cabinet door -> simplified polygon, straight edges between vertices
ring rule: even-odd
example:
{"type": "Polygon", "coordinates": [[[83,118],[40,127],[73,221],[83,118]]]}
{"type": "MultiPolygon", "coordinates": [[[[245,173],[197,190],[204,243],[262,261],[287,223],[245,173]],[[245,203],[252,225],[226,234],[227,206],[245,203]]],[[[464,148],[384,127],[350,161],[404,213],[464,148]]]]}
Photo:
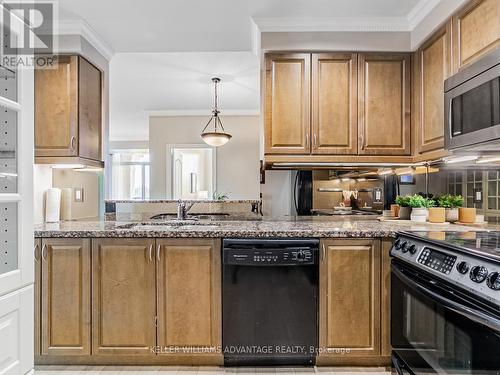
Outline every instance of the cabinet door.
{"type": "Polygon", "coordinates": [[[381,346],[380,339],[380,245],[379,240],[363,239],[359,240],[322,240],[321,245],[323,254],[320,266],[320,313],[319,346],[328,352],[321,355],[341,358],[375,356],[380,355],[381,346]]]}
{"type": "Polygon", "coordinates": [[[449,26],[445,26],[429,39],[416,53],[415,70],[416,70],[415,81],[413,87],[416,103],[415,114],[418,148],[420,153],[444,148],[444,80],[449,76],[450,72],[451,54],[450,56],[451,33],[449,26]]]}
{"type": "Polygon", "coordinates": [[[80,56],[79,61],[79,94],[78,98],[79,102],[79,156],[95,160],[102,160],[101,145],[101,72],[93,65],[80,56]]]}
{"type": "Polygon", "coordinates": [[[91,324],[90,305],[90,239],[70,239],[43,239],[41,255],[42,259],[42,278],[41,299],[42,303],[41,324],[41,349],[42,355],[90,355],[90,328],[91,324]]]}
{"type": "Polygon", "coordinates": [[[41,250],[42,246],[41,239],[35,239],[34,254],[34,276],[35,274],[34,283],[34,352],[35,356],[41,355],[41,281],[41,250]]]}
{"type": "Polygon", "coordinates": [[[497,0],[473,0],[455,15],[452,20],[453,24],[453,49],[454,71],[455,73],[465,66],[476,60],[486,53],[500,45],[500,2],[497,0]]]}
{"type": "Polygon", "coordinates": [[[410,155],[411,150],[410,117],[410,54],[361,54],[359,58],[359,105],[358,109],[359,133],[359,153],[374,155],[410,155]]]}
{"type": "Polygon", "coordinates": [[[157,283],[158,297],[158,345],[164,347],[196,347],[215,348],[221,345],[221,291],[220,240],[204,239],[166,239],[157,241],[157,249],[158,279],[157,283]]]}
{"type": "Polygon", "coordinates": [[[77,156],[78,152],[78,78],[78,56],[59,56],[57,69],[35,69],[35,156],[77,156]]]}
{"type": "Polygon", "coordinates": [[[310,154],[310,60],[312,55],[308,54],[293,53],[295,54],[272,54],[266,56],[266,83],[265,106],[265,152],[269,154],[310,154]]]}
{"type": "Polygon", "coordinates": [[[153,355],[150,348],[156,345],[156,329],[155,324],[156,314],[155,265],[153,257],[154,249],[154,239],[123,239],[94,239],[92,245],[92,304],[93,308],[92,319],[92,354],[146,354],[153,355]]]}
{"type": "Polygon", "coordinates": [[[357,154],[357,54],[320,53],[322,54],[312,54],[312,154],[357,154]]]}

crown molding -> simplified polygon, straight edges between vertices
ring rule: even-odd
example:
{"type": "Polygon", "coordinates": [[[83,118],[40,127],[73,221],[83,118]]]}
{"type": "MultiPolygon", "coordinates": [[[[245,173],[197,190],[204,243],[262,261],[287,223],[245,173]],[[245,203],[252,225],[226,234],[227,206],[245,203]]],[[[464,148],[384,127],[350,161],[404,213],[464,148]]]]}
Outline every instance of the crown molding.
{"type": "Polygon", "coordinates": [[[424,20],[441,1],[442,0],[420,0],[415,6],[409,13],[407,16],[407,19],[409,30],[412,31],[424,20]]]}
{"type": "Polygon", "coordinates": [[[83,20],[59,20],[58,27],[59,28],[58,33],[60,35],[80,35],[85,39],[101,54],[109,61],[114,54],[114,51],[111,46],[100,37],[97,33],[88,23],[83,20]]]}
{"type": "MultiPolygon", "coordinates": [[[[150,117],[168,117],[191,116],[198,116],[207,117],[207,118],[211,116],[211,109],[195,109],[193,110],[148,110],[144,112],[150,117]]],[[[230,109],[228,110],[221,110],[220,117],[229,116],[260,116],[260,110],[256,109],[255,110],[249,109],[230,109]]]]}
{"type": "Polygon", "coordinates": [[[261,32],[407,32],[411,31],[409,27],[408,19],[404,17],[307,17],[301,18],[291,17],[287,18],[273,17],[256,17],[252,19],[261,32]]]}

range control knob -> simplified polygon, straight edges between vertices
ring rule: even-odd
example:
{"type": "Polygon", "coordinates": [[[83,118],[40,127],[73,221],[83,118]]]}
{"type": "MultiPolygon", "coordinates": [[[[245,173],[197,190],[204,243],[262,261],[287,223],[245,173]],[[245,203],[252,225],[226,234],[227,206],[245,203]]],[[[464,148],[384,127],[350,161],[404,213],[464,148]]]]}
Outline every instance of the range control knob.
{"type": "Polygon", "coordinates": [[[408,252],[408,248],[409,249],[407,241],[403,241],[401,245],[401,251],[404,253],[408,252]]]}
{"type": "Polygon", "coordinates": [[[481,266],[473,266],[470,272],[470,276],[471,280],[478,283],[482,283],[486,278],[488,274],[488,270],[485,267],[481,266]]]}
{"type": "Polygon", "coordinates": [[[489,274],[486,281],[487,281],[487,283],[488,287],[494,290],[500,290],[500,273],[498,272],[493,272],[489,274]]]}
{"type": "Polygon", "coordinates": [[[396,250],[400,250],[401,248],[401,240],[399,239],[397,239],[394,244],[395,251],[396,250]]]}
{"type": "Polygon", "coordinates": [[[297,254],[297,259],[301,261],[305,259],[305,253],[303,251],[299,251],[297,254]]]}
{"type": "Polygon", "coordinates": [[[416,245],[414,244],[413,244],[409,246],[408,250],[412,255],[416,253],[417,249],[416,245]]]}
{"type": "Polygon", "coordinates": [[[459,273],[464,274],[465,274],[469,271],[470,267],[468,263],[464,261],[462,261],[458,263],[456,267],[459,273]]]}

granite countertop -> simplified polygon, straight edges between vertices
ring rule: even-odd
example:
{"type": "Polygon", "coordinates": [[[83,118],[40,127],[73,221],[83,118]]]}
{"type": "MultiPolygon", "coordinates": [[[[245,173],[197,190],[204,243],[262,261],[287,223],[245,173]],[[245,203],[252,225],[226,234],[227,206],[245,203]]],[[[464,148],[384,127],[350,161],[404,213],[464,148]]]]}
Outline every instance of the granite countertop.
{"type": "MultiPolygon", "coordinates": [[[[218,204],[227,203],[260,203],[259,199],[227,199],[223,200],[205,199],[182,199],[183,202],[190,203],[214,203],[218,204]]],[[[143,203],[147,204],[152,203],[177,203],[180,199],[156,199],[134,200],[122,200],[118,199],[116,200],[110,199],[112,200],[105,200],[105,203],[143,203]]]]}
{"type": "Polygon", "coordinates": [[[389,221],[381,222],[377,220],[354,220],[347,218],[340,220],[333,220],[327,217],[289,217],[273,219],[264,217],[260,220],[230,221],[193,221],[184,226],[175,221],[148,222],[136,223],[91,220],[83,221],[71,221],[52,224],[48,223],[35,226],[35,237],[75,237],[116,237],[139,238],[149,237],[158,238],[190,237],[199,238],[239,237],[246,238],[277,237],[303,237],[362,238],[393,237],[397,231],[449,231],[460,232],[492,230],[496,227],[486,227],[480,228],[450,224],[444,225],[389,221]],[[140,229],[134,228],[140,225],[140,229]]]}

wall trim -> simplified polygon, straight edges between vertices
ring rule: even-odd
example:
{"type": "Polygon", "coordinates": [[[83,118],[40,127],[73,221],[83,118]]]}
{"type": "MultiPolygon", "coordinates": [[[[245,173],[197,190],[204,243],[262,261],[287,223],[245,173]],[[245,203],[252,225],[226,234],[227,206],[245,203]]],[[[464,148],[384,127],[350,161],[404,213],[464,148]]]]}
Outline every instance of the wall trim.
{"type": "Polygon", "coordinates": [[[109,61],[115,53],[111,46],[106,42],[102,38],[86,21],[82,20],[60,20],[58,24],[58,33],[61,35],[80,35],[85,39],[100,53],[109,61]]]}

